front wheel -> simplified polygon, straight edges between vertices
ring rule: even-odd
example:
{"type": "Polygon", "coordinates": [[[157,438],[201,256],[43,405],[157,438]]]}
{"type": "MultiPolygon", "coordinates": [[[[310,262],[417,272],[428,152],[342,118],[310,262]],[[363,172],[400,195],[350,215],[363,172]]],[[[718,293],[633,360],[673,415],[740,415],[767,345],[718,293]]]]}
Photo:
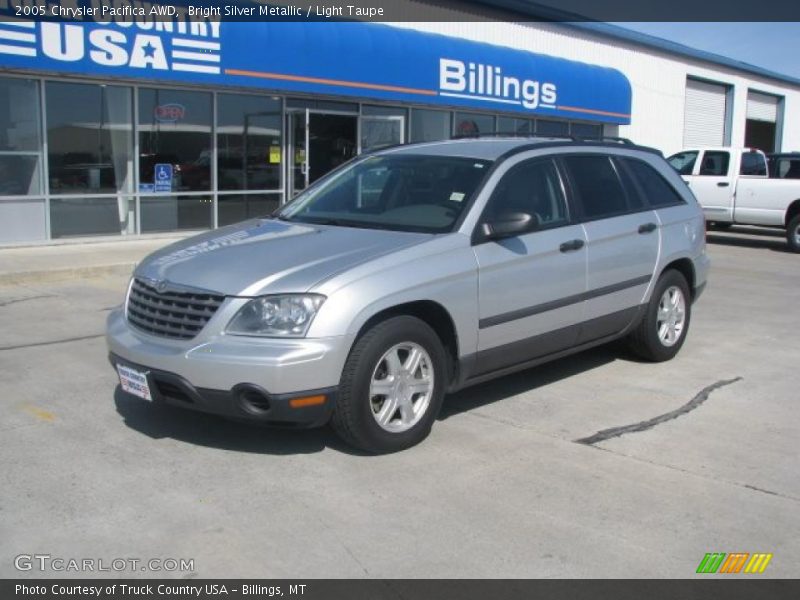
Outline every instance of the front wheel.
{"type": "Polygon", "coordinates": [[[661,275],[654,289],[650,300],[646,307],[644,316],[639,324],[629,337],[629,344],[633,352],[642,358],[655,362],[665,361],[674,357],[683,345],[688,331],[691,314],[691,298],[688,284],[684,276],[676,270],[668,270],[661,275]]]}
{"type": "Polygon", "coordinates": [[[789,249],[793,252],[800,253],[800,213],[790,220],[787,230],[787,241],[789,249]]]}
{"type": "Polygon", "coordinates": [[[397,316],[377,324],[357,340],[345,364],[340,382],[339,394],[332,420],[335,431],[348,443],[360,449],[374,453],[394,452],[416,445],[428,435],[441,406],[446,386],[446,354],[436,333],[422,320],[409,316],[397,316]]]}

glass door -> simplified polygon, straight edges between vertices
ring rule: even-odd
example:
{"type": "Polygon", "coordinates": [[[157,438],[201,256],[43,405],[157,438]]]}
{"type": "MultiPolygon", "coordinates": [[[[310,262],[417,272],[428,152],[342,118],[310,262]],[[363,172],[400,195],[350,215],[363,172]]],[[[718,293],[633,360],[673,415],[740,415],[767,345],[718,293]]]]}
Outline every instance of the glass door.
{"type": "Polygon", "coordinates": [[[287,113],[287,125],[286,130],[288,134],[287,147],[287,172],[286,176],[287,186],[287,201],[290,200],[309,185],[308,153],[309,131],[308,125],[309,121],[309,113],[307,109],[287,113]]]}

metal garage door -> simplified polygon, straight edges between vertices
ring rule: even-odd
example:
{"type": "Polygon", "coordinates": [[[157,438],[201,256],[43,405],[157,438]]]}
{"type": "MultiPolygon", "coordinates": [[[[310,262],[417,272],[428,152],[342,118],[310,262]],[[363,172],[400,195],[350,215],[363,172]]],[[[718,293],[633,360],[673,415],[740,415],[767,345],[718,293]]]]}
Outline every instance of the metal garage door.
{"type": "Polygon", "coordinates": [[[775,96],[749,91],[747,102],[747,119],[776,123],[778,116],[778,105],[779,99],[775,96]]]}
{"type": "Polygon", "coordinates": [[[725,145],[726,108],[727,90],[725,86],[687,78],[685,102],[684,133],[684,146],[688,147],[725,145]]]}

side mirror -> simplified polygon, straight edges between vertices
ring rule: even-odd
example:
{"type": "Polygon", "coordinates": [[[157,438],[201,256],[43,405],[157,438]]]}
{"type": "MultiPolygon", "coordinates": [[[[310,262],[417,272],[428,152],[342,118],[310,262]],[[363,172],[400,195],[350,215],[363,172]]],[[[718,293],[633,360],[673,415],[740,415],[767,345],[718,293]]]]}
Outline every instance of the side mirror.
{"type": "Polygon", "coordinates": [[[520,235],[535,230],[539,225],[539,221],[537,217],[528,213],[520,212],[503,213],[491,221],[483,223],[481,227],[484,240],[497,240],[520,235]]]}

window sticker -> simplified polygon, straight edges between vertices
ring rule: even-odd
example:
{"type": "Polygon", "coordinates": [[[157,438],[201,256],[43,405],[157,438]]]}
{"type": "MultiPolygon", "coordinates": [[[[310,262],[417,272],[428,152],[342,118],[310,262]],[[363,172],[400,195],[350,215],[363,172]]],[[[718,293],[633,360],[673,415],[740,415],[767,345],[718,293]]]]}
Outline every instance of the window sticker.
{"type": "Polygon", "coordinates": [[[452,192],[450,196],[450,201],[460,202],[464,200],[465,194],[460,192],[452,192]]]}

